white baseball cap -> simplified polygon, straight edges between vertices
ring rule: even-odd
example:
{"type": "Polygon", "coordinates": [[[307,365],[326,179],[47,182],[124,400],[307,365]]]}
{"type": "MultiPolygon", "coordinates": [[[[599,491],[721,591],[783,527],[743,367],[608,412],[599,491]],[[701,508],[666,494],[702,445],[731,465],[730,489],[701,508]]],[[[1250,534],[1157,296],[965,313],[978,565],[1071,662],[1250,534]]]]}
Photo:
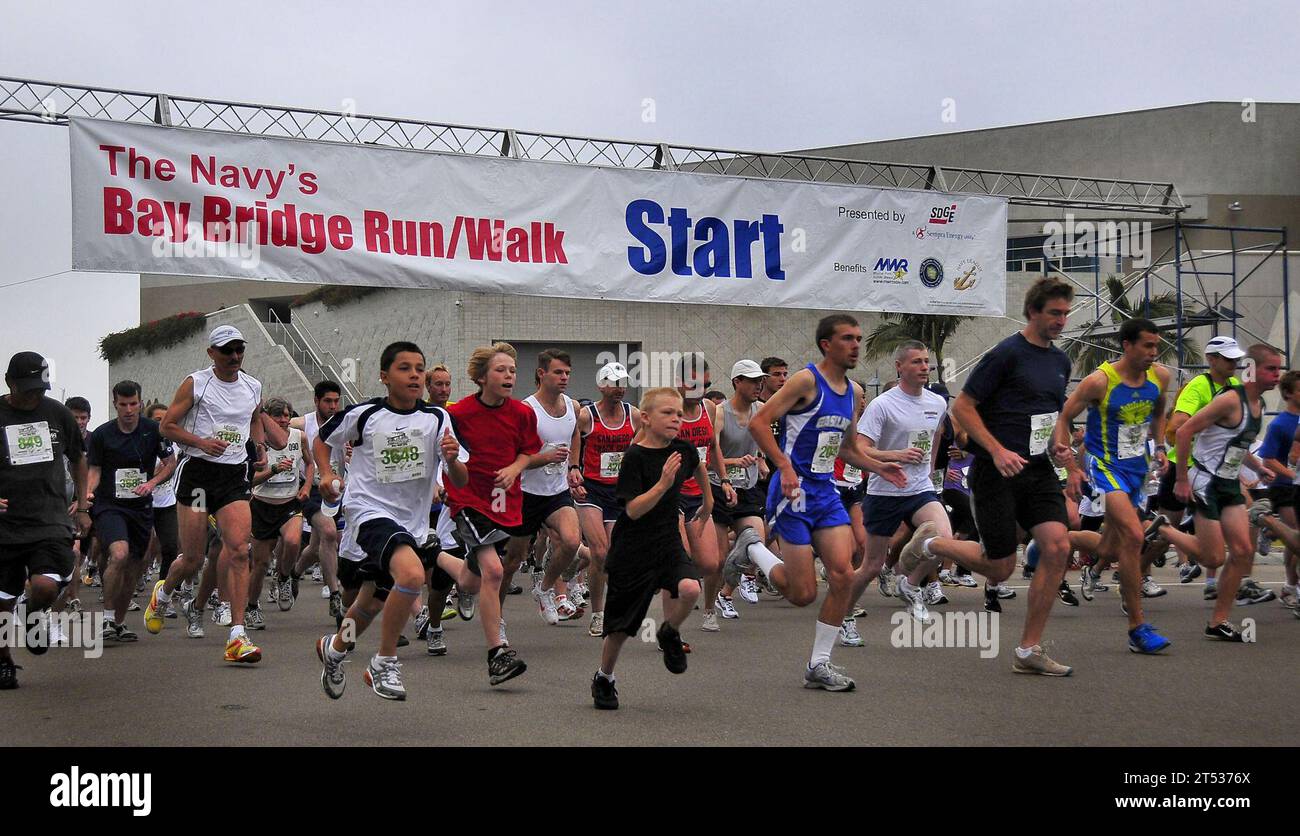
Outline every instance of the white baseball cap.
{"type": "Polygon", "coordinates": [[[617,383],[618,381],[628,379],[629,375],[625,366],[617,362],[612,362],[605,365],[599,370],[596,381],[598,386],[608,383],[617,383]]]}
{"type": "Polygon", "coordinates": [[[1239,359],[1247,355],[1239,346],[1237,341],[1231,337],[1221,336],[1215,336],[1207,343],[1204,352],[1206,354],[1217,354],[1228,359],[1239,359]]]}
{"type": "Polygon", "coordinates": [[[762,370],[759,364],[751,360],[743,359],[736,362],[732,367],[729,379],[733,380],[740,377],[749,378],[762,378],[768,376],[762,370]]]}
{"type": "Polygon", "coordinates": [[[209,335],[210,346],[215,347],[220,347],[232,341],[246,341],[243,335],[238,329],[231,325],[221,325],[213,328],[209,335]]]}

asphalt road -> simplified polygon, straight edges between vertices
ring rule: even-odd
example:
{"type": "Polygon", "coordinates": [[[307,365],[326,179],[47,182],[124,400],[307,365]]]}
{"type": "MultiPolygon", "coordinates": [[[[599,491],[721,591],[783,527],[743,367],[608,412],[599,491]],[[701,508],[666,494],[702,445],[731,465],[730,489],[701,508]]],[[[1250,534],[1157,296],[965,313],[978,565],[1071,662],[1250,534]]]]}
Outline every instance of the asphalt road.
{"type": "MultiPolygon", "coordinates": [[[[130,624],[142,634],[137,644],[107,645],[100,659],[87,659],[76,649],[56,649],[38,658],[18,650],[20,689],[0,693],[0,745],[89,746],[158,745],[563,745],[1191,745],[1287,745],[1298,736],[1294,672],[1300,620],[1276,602],[1237,608],[1233,619],[1254,618],[1257,642],[1240,646],[1213,642],[1200,635],[1209,610],[1200,584],[1181,585],[1168,568],[1155,575],[1170,594],[1148,601],[1148,619],[1175,642],[1161,657],[1141,657],[1127,651],[1125,625],[1114,590],[1075,609],[1056,604],[1049,627],[1047,653],[1077,669],[1065,679],[1015,675],[1010,666],[1025,607],[1024,580],[1017,599],[1004,603],[995,658],[982,658],[978,648],[894,647],[891,616],[901,608],[870,589],[862,599],[870,614],[858,622],[867,646],[835,649],[834,660],[857,679],[857,691],[835,694],[801,688],[801,674],[811,645],[815,612],[765,598],[756,606],[737,601],[742,617],[714,635],[700,632],[698,612],[683,631],[694,649],[685,675],[669,675],[653,642],[629,641],[617,671],[622,709],[600,713],[591,706],[588,682],[598,663],[599,640],[587,637],[585,622],[546,626],[527,595],[510,597],[506,611],[511,642],[530,669],[499,689],[488,687],[483,639],[477,622],[447,625],[448,656],[428,658],[420,641],[400,651],[408,700],[385,702],[364,686],[362,666],[378,640],[368,633],[347,665],[348,687],[343,699],[333,702],[322,692],[313,641],[332,626],[316,585],[307,582],[293,611],[265,610],[269,629],[251,634],[266,654],[260,665],[239,667],[221,661],[225,630],[209,623],[205,640],[187,639],[182,621],[169,620],[161,636],[147,635],[137,612],[130,624]]],[[[951,603],[935,612],[982,610],[979,590],[947,590],[951,603]]],[[[1276,590],[1283,573],[1277,565],[1256,567],[1255,579],[1276,590]]],[[[83,590],[83,602],[93,601],[98,590],[83,590]]]]}

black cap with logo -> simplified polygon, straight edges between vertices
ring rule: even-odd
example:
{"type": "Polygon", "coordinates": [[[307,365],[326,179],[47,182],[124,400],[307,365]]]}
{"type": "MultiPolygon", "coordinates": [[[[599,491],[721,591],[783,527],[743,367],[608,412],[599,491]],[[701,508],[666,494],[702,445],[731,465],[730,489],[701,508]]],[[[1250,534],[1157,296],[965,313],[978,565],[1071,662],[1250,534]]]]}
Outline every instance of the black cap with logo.
{"type": "Polygon", "coordinates": [[[28,392],[38,390],[50,390],[47,360],[37,352],[25,351],[17,353],[11,357],[5,377],[13,390],[17,392],[28,392]]]}

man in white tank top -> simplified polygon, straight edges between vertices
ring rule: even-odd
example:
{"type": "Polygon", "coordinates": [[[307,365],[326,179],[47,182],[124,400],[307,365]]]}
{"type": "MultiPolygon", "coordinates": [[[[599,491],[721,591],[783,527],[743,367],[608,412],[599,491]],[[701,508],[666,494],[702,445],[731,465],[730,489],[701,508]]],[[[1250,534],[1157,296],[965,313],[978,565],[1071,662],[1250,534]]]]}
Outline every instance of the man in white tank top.
{"type": "MultiPolygon", "coordinates": [[[[246,638],[244,618],[248,592],[251,522],[247,440],[255,443],[257,468],[265,467],[267,434],[279,448],[287,443],[287,434],[261,413],[261,383],[241,370],[246,343],[242,334],[234,326],[222,325],[210,331],[208,354],[213,366],[189,375],[179,387],[161,425],[161,434],[181,446],[182,458],[174,477],[181,551],[168,577],[155,585],[144,619],[149,633],[161,632],[165,609],[178,585],[198,570],[204,558],[208,515],[215,516],[222,543],[218,564],[218,580],[222,600],[231,603],[232,623],[224,659],[229,662],[254,663],[261,660],[261,650],[246,638]]],[[[191,637],[202,638],[202,608],[205,601],[198,597],[181,605],[191,637]]]]}
{"type": "Polygon", "coordinates": [[[505,562],[502,589],[508,589],[510,580],[526,556],[532,538],[537,535],[536,553],[540,555],[546,552],[546,538],[550,537],[552,546],[540,585],[532,591],[543,620],[552,625],[563,619],[581,616],[556,589],[557,581],[573,559],[580,543],[580,528],[571,488],[581,484],[581,469],[578,463],[580,440],[577,417],[579,406],[565,394],[572,369],[571,357],[560,349],[547,349],[539,354],[535,374],[539,389],[524,401],[537,414],[537,431],[543,446],[540,454],[546,463],[525,471],[521,477],[523,493],[523,521],[518,528],[512,529],[505,562]]]}

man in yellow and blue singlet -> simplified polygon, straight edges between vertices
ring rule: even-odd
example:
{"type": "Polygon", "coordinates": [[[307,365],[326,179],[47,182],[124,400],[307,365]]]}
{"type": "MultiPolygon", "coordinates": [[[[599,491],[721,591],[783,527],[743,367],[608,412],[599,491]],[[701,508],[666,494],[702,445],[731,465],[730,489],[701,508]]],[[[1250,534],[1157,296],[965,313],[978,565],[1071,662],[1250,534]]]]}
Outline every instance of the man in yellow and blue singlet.
{"type": "Polygon", "coordinates": [[[1155,439],[1154,455],[1161,468],[1166,467],[1166,450],[1162,440],[1165,420],[1165,395],[1171,378],[1168,369],[1155,364],[1160,340],[1157,326],[1147,319],[1133,318],[1122,323],[1119,334],[1123,355],[1118,361],[1104,363],[1081,382],[1068,399],[1056,425],[1054,441],[1058,449],[1069,450],[1071,421],[1086,407],[1088,411],[1084,443],[1090,458],[1086,475],[1075,462],[1070,463],[1067,494],[1078,500],[1082,481],[1090,483],[1095,503],[1104,495],[1105,520],[1098,554],[1118,561],[1121,580],[1121,592],[1129,622],[1129,649],[1137,653],[1158,653],[1171,643],[1143,620],[1140,563],[1145,534],[1137,511],[1145,502],[1145,486],[1150,466],[1150,439],[1155,439]]]}

